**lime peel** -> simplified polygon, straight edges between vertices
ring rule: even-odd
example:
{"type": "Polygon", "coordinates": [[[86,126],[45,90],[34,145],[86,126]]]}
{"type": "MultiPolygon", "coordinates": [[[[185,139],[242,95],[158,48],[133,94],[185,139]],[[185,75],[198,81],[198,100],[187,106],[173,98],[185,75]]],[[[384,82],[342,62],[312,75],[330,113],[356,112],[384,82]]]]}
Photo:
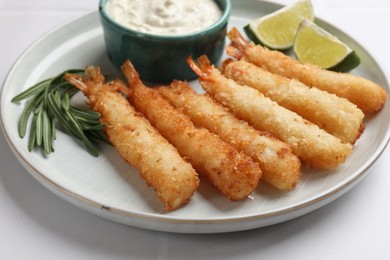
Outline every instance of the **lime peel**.
{"type": "Polygon", "coordinates": [[[295,35],[302,20],[305,18],[312,21],[314,17],[313,7],[310,0],[300,0],[293,4],[282,8],[272,13],[254,20],[244,27],[244,30],[249,38],[257,44],[261,44],[271,49],[283,50],[291,48],[293,45],[295,35]]]}
{"type": "Polygon", "coordinates": [[[293,49],[297,59],[305,63],[313,64],[321,68],[326,69],[343,72],[349,71],[360,64],[360,60],[356,52],[336,37],[314,23],[308,20],[304,19],[301,23],[295,37],[293,49]]]}

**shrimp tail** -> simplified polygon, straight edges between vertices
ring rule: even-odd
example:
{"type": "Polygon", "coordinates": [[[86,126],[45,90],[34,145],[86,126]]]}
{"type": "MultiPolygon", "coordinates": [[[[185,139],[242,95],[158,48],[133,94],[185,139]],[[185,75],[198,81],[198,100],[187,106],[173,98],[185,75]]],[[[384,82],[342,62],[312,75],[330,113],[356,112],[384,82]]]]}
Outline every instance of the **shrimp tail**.
{"type": "Polygon", "coordinates": [[[226,50],[228,54],[238,59],[241,59],[246,48],[250,45],[239,31],[237,28],[233,27],[228,33],[228,37],[231,41],[230,45],[227,46],[226,50]]]}
{"type": "Polygon", "coordinates": [[[121,69],[128,82],[131,88],[139,85],[142,83],[138,73],[135,68],[131,61],[127,59],[123,64],[122,63],[121,69]]]}
{"type": "Polygon", "coordinates": [[[127,97],[131,95],[132,90],[129,88],[127,86],[122,80],[117,79],[112,81],[111,81],[107,83],[107,85],[110,89],[112,91],[120,93],[125,96],[127,97]]]}
{"type": "Polygon", "coordinates": [[[206,79],[208,76],[212,71],[212,66],[210,61],[207,57],[206,55],[202,55],[195,61],[190,55],[187,59],[187,62],[191,69],[200,77],[206,79]]]}
{"type": "Polygon", "coordinates": [[[105,78],[101,73],[99,67],[88,66],[85,70],[85,74],[84,76],[77,74],[70,74],[68,73],[64,75],[64,79],[88,96],[95,94],[100,89],[104,87],[106,91],[117,92],[121,93],[122,95],[129,96],[131,93],[131,91],[126,85],[123,81],[117,79],[109,82],[105,84],[105,78]]]}
{"type": "Polygon", "coordinates": [[[225,69],[228,65],[229,64],[233,62],[234,62],[234,60],[230,58],[227,58],[227,59],[223,61],[221,65],[220,64],[219,69],[221,72],[225,71],[225,69]]]}
{"type": "Polygon", "coordinates": [[[68,74],[68,73],[64,75],[64,79],[77,88],[87,95],[89,95],[103,85],[105,80],[104,76],[100,73],[100,68],[98,67],[90,66],[85,69],[85,74],[87,75],[83,76],[78,74],[68,74]]]}
{"type": "Polygon", "coordinates": [[[231,45],[227,45],[226,48],[226,53],[231,56],[237,59],[241,59],[244,55],[243,55],[242,51],[241,51],[237,48],[231,45]]]}
{"type": "Polygon", "coordinates": [[[90,80],[96,83],[104,83],[105,79],[103,75],[101,74],[100,69],[99,67],[89,66],[85,69],[85,72],[87,76],[88,76],[90,80]]]}
{"type": "Polygon", "coordinates": [[[87,92],[88,88],[88,86],[83,79],[84,78],[80,75],[76,74],[70,74],[68,73],[64,75],[64,79],[69,82],[69,83],[77,88],[83,92],[87,92]]]}

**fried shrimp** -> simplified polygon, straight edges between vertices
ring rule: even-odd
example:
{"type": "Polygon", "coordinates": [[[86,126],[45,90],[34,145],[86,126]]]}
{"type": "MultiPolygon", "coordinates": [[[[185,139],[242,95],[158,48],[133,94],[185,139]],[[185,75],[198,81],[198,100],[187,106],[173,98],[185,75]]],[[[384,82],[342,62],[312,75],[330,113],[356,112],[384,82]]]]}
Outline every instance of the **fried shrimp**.
{"type": "Polygon", "coordinates": [[[231,60],[226,60],[223,64],[222,69],[225,76],[234,80],[240,84],[249,86],[256,89],[280,105],[290,110],[295,112],[304,118],[314,123],[331,134],[339,138],[344,142],[348,142],[352,144],[358,139],[364,130],[364,126],[363,122],[364,114],[356,105],[343,98],[341,98],[333,94],[314,88],[310,88],[296,79],[289,79],[276,74],[271,73],[251,63],[241,60],[237,61],[231,60]]]}
{"type": "Polygon", "coordinates": [[[201,56],[196,63],[190,57],[188,60],[189,65],[199,76],[200,84],[207,93],[227,107],[238,117],[248,122],[257,129],[271,132],[279,139],[290,145],[294,153],[304,162],[313,166],[327,169],[334,168],[345,161],[347,157],[352,151],[352,145],[348,143],[343,143],[337,138],[329,134],[314,124],[304,119],[295,113],[279,105],[251,87],[240,85],[234,81],[223,76],[220,71],[210,64],[210,62],[206,56],[201,56]]]}
{"type": "Polygon", "coordinates": [[[196,126],[204,127],[220,136],[221,139],[229,143],[237,149],[252,157],[259,164],[262,171],[262,180],[281,190],[290,190],[295,187],[299,180],[301,175],[299,159],[292,153],[291,149],[288,145],[273,137],[268,133],[257,131],[246,122],[238,119],[225,108],[221,105],[217,103],[210,97],[206,95],[197,94],[188,83],[180,81],[175,81],[168,87],[162,87],[156,88],[161,95],[167,99],[176,107],[182,109],[185,114],[190,117],[196,126]]]}
{"type": "Polygon", "coordinates": [[[126,61],[122,66],[122,70],[131,87],[132,93],[129,97],[130,103],[148,119],[156,129],[176,147],[182,156],[187,157],[197,171],[207,179],[223,194],[229,199],[234,201],[246,198],[256,187],[261,176],[261,171],[258,165],[251,158],[240,152],[222,140],[216,135],[203,128],[196,128],[190,119],[183,113],[174,107],[156,91],[143,85],[138,75],[130,61],[126,61]]]}
{"type": "Polygon", "coordinates": [[[157,132],[143,116],[134,109],[122,95],[128,93],[128,89],[124,83],[118,80],[105,84],[104,78],[100,73],[99,69],[94,67],[90,67],[86,69],[87,76],[83,77],[76,75],[66,74],[65,79],[78,88],[88,97],[91,108],[101,114],[100,121],[106,125],[105,131],[110,141],[124,160],[133,166],[139,169],[141,177],[151,186],[156,190],[158,196],[163,203],[166,210],[174,210],[188,202],[200,183],[196,172],[190,164],[184,160],[173,146],[157,132]]]}
{"type": "Polygon", "coordinates": [[[246,41],[235,27],[228,32],[228,36],[231,42],[227,49],[228,54],[236,58],[243,59],[267,70],[273,73],[281,75],[288,78],[299,80],[308,86],[317,88],[347,99],[358,106],[364,113],[379,111],[383,106],[387,98],[387,93],[382,87],[375,83],[366,79],[347,73],[340,73],[328,70],[318,68],[317,66],[302,63],[278,51],[272,51],[265,48],[260,45],[255,45],[246,41]]]}

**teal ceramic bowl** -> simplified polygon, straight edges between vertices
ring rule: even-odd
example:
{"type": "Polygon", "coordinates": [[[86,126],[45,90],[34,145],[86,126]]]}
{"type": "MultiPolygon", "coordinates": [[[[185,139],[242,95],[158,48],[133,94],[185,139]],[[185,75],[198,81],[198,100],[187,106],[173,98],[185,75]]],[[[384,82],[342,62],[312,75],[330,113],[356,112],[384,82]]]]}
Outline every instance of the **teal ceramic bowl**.
{"type": "Polygon", "coordinates": [[[99,6],[99,10],[101,22],[104,32],[104,36],[108,57],[118,69],[126,59],[130,59],[139,73],[142,80],[150,82],[163,83],[172,81],[173,79],[186,80],[191,80],[197,77],[187,64],[186,59],[191,55],[195,58],[205,53],[214,64],[219,62],[224,50],[227,26],[231,11],[231,5],[230,0],[215,0],[222,12],[222,16],[217,22],[201,31],[193,33],[177,35],[156,35],[140,32],[126,28],[115,21],[110,17],[105,8],[107,0],[100,0],[99,6]]]}

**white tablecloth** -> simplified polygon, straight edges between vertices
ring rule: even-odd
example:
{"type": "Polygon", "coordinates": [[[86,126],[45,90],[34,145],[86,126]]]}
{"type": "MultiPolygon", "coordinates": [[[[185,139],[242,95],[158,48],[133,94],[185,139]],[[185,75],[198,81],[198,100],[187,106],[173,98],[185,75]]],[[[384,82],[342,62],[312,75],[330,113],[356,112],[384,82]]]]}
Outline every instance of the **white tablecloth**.
{"type": "MultiPolygon", "coordinates": [[[[348,193],[330,204],[302,217],[277,225],[249,231],[226,234],[199,235],[166,233],[143,230],[123,225],[106,220],[86,212],[64,201],[39,184],[21,165],[13,155],[5,140],[4,135],[0,133],[0,203],[1,207],[0,220],[1,233],[0,238],[0,259],[390,259],[390,148],[386,149],[367,177],[348,193]]],[[[97,9],[98,0],[59,0],[55,1],[43,0],[30,1],[26,0],[16,0],[10,1],[0,0],[0,82],[3,82],[7,72],[23,50],[44,33],[66,20],[97,9]]],[[[312,0],[317,16],[326,20],[349,34],[369,50],[387,72],[390,67],[390,38],[389,34],[390,18],[390,0],[312,0]]],[[[284,4],[295,2],[290,0],[278,1],[284,4]]]]}

